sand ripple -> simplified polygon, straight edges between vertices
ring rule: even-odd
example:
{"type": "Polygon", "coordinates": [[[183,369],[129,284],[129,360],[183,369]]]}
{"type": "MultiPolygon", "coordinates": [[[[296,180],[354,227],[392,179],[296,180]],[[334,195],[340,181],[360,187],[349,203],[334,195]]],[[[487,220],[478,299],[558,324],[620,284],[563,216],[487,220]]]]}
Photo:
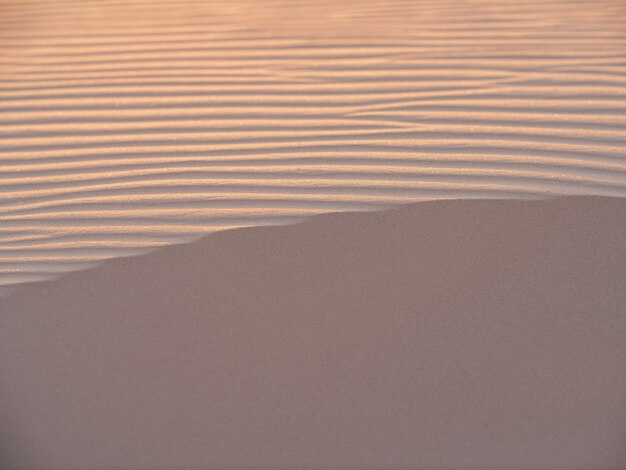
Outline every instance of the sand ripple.
{"type": "Polygon", "coordinates": [[[579,194],[626,196],[626,7],[622,1],[450,1],[250,1],[76,2],[62,1],[3,2],[0,8],[0,287],[45,279],[109,258],[137,254],[164,244],[184,242],[213,231],[248,226],[290,223],[323,212],[373,210],[426,199],[538,197],[579,194]]]}

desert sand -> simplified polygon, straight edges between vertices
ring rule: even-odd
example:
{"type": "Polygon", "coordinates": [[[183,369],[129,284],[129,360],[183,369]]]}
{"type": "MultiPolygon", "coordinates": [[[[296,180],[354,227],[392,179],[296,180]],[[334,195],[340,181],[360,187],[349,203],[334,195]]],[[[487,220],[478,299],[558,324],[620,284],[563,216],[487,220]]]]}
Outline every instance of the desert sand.
{"type": "Polygon", "coordinates": [[[154,2],[142,0],[4,0],[0,2],[0,287],[55,277],[110,258],[139,254],[167,244],[185,242],[214,231],[235,227],[282,224],[320,213],[380,209],[427,199],[530,198],[560,195],[626,196],[626,10],[624,0],[170,0],[154,2]]]}
{"type": "Polygon", "coordinates": [[[67,274],[56,280],[26,285],[0,300],[0,406],[3,463],[6,470],[187,469],[623,469],[626,462],[626,198],[570,197],[539,201],[436,201],[409,205],[382,212],[321,215],[291,226],[246,228],[212,234],[190,244],[170,246],[143,256],[110,260],[91,270],[67,274]]]}
{"type": "Polygon", "coordinates": [[[349,469],[600,470],[626,468],[626,11],[624,0],[93,0],[0,0],[0,470],[345,470],[349,469]]]}

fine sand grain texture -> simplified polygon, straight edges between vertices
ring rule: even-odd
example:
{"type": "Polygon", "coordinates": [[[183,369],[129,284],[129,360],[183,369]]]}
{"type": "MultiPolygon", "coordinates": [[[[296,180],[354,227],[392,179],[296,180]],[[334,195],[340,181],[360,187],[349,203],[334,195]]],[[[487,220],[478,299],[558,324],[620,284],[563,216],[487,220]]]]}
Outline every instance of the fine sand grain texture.
{"type": "Polygon", "coordinates": [[[292,226],[251,228],[215,233],[190,244],[167,247],[144,256],[111,260],[94,269],[27,286],[0,301],[0,405],[3,469],[81,470],[120,469],[551,469],[626,469],[626,198],[571,197],[539,201],[439,201],[419,203],[382,212],[323,215],[292,226]]]}
{"type": "Polygon", "coordinates": [[[0,286],[19,285],[87,267],[103,259],[140,253],[165,244],[184,242],[223,228],[283,224],[319,213],[378,209],[428,199],[477,198],[533,198],[554,195],[626,196],[626,2],[622,0],[185,0],[143,1],[1,0],[0,5],[0,286]]]}

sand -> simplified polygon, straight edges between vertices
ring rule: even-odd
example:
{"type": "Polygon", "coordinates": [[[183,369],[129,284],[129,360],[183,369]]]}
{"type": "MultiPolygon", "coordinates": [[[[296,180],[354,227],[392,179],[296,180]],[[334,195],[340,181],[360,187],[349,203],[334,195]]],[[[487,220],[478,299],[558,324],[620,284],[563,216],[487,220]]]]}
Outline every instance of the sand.
{"type": "Polygon", "coordinates": [[[0,470],[412,469],[625,469],[626,463],[626,8],[623,0],[123,0],[0,0],[0,470]]]}
{"type": "Polygon", "coordinates": [[[626,11],[623,0],[357,0],[189,0],[143,1],[4,0],[0,2],[0,287],[54,277],[110,258],[139,254],[167,244],[189,241],[210,232],[233,227],[285,224],[319,213],[380,209],[427,199],[532,198],[559,195],[626,196],[626,11]]]}
{"type": "Polygon", "coordinates": [[[3,468],[18,469],[322,469],[617,469],[626,468],[626,202],[624,198],[570,197],[539,201],[438,201],[413,204],[382,212],[322,215],[291,226],[248,228],[217,233],[190,244],[167,247],[144,256],[111,260],[96,268],[66,275],[54,281],[27,285],[0,300],[0,406],[3,468]]]}

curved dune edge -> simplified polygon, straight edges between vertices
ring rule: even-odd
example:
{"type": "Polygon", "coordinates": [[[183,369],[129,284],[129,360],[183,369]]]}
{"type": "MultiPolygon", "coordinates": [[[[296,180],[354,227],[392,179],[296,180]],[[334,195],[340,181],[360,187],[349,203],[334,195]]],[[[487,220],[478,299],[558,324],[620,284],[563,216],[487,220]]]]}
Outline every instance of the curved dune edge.
{"type": "Polygon", "coordinates": [[[626,196],[626,11],[622,0],[549,0],[236,0],[190,0],[0,1],[0,294],[13,286],[51,278],[106,259],[146,252],[157,246],[184,242],[221,229],[274,224],[321,213],[379,209],[429,199],[535,198],[563,195],[626,196]]]}
{"type": "Polygon", "coordinates": [[[98,267],[48,282],[28,285],[0,301],[0,405],[3,469],[315,468],[417,468],[614,469],[626,467],[626,288],[626,199],[596,197],[569,197],[538,201],[436,201],[404,206],[383,212],[322,215],[291,226],[247,228],[214,234],[189,244],[167,247],[143,256],[110,260],[98,267]]]}

